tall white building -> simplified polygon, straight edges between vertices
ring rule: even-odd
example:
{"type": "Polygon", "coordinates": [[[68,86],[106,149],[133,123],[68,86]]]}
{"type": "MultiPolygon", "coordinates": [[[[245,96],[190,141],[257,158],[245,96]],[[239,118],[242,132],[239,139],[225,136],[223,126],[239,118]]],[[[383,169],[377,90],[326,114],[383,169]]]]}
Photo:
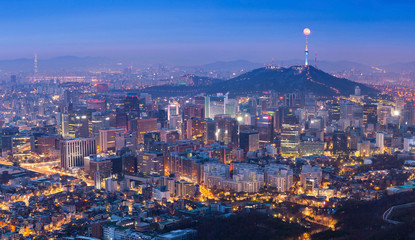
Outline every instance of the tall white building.
{"type": "Polygon", "coordinates": [[[379,150],[379,151],[382,155],[384,152],[384,134],[385,136],[384,132],[377,132],[376,135],[376,146],[379,150]]]}
{"type": "Polygon", "coordinates": [[[96,154],[96,143],[95,138],[84,138],[68,139],[64,139],[60,141],[61,161],[61,167],[65,169],[76,167],[80,167],[84,165],[84,157],[88,156],[92,154],[96,154]]]}

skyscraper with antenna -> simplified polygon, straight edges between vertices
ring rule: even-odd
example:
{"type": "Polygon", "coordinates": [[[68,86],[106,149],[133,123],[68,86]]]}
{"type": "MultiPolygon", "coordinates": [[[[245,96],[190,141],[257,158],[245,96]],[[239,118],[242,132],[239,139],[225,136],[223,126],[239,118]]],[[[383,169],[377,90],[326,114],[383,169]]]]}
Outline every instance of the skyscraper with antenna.
{"type": "Polygon", "coordinates": [[[305,51],[305,66],[308,66],[308,53],[309,55],[308,48],[308,37],[311,33],[310,29],[309,28],[305,28],[303,31],[303,35],[304,34],[306,38],[305,51]]]}
{"type": "Polygon", "coordinates": [[[36,75],[38,71],[38,64],[37,53],[35,53],[34,56],[34,74],[36,75]]]}

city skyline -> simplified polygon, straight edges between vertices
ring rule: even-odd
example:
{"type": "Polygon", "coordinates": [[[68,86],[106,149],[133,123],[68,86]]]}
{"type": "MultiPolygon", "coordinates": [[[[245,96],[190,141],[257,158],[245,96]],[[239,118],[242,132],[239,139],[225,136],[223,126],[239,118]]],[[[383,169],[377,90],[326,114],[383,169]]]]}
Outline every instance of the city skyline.
{"type": "Polygon", "coordinates": [[[4,3],[1,11],[0,26],[4,33],[0,38],[0,59],[32,58],[35,52],[44,58],[50,58],[60,56],[100,56],[121,59],[134,59],[144,64],[152,63],[181,64],[186,65],[240,59],[244,59],[256,62],[266,62],[273,58],[279,60],[303,59],[303,39],[302,30],[306,27],[312,28],[313,34],[310,39],[310,59],[317,55],[318,59],[330,61],[353,61],[370,65],[378,65],[414,61],[412,40],[415,34],[409,30],[415,26],[415,18],[410,12],[414,9],[415,4],[407,1],[400,1],[393,3],[382,1],[371,1],[363,3],[356,1],[345,3],[338,1],[310,3],[303,1],[291,3],[264,1],[257,2],[243,1],[236,3],[228,1],[219,1],[199,2],[183,1],[179,3],[170,3],[166,1],[147,3],[128,1],[115,2],[107,1],[102,2],[90,1],[86,2],[74,1],[56,4],[52,1],[43,1],[34,3],[29,1],[4,3]]]}

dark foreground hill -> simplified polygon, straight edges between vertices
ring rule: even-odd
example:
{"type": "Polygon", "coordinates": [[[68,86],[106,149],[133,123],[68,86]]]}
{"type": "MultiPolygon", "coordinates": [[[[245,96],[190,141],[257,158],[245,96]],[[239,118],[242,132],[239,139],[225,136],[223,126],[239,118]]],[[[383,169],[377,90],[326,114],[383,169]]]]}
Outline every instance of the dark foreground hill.
{"type": "Polygon", "coordinates": [[[367,95],[374,95],[378,93],[375,89],[363,84],[355,82],[342,78],[335,77],[311,66],[294,66],[287,68],[271,67],[259,68],[226,81],[211,81],[211,84],[200,86],[162,86],[145,89],[146,91],[156,95],[166,95],[170,96],[179,95],[190,95],[202,92],[209,93],[215,93],[220,92],[224,93],[228,92],[232,95],[241,95],[258,93],[271,90],[277,92],[283,93],[298,92],[311,92],[318,96],[324,96],[328,97],[341,95],[345,96],[353,94],[356,86],[360,86],[362,94],[367,95]]]}

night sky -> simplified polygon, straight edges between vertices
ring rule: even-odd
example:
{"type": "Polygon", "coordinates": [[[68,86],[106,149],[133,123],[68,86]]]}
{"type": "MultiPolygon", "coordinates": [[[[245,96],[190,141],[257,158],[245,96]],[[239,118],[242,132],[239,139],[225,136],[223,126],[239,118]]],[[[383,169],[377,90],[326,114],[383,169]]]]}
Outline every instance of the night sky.
{"type": "Polygon", "coordinates": [[[101,56],[128,59],[133,58],[145,63],[161,62],[171,64],[198,64],[221,60],[244,59],[259,62],[268,62],[273,57],[277,60],[303,59],[304,50],[304,37],[302,33],[303,28],[309,27],[312,32],[310,39],[310,56],[317,54],[319,59],[333,61],[346,60],[369,64],[385,64],[389,63],[415,61],[415,1],[403,0],[302,1],[249,1],[207,0],[203,1],[171,0],[121,1],[89,0],[19,1],[1,0],[0,5],[0,59],[31,58],[36,51],[41,59],[66,55],[79,56],[101,56]]]}

